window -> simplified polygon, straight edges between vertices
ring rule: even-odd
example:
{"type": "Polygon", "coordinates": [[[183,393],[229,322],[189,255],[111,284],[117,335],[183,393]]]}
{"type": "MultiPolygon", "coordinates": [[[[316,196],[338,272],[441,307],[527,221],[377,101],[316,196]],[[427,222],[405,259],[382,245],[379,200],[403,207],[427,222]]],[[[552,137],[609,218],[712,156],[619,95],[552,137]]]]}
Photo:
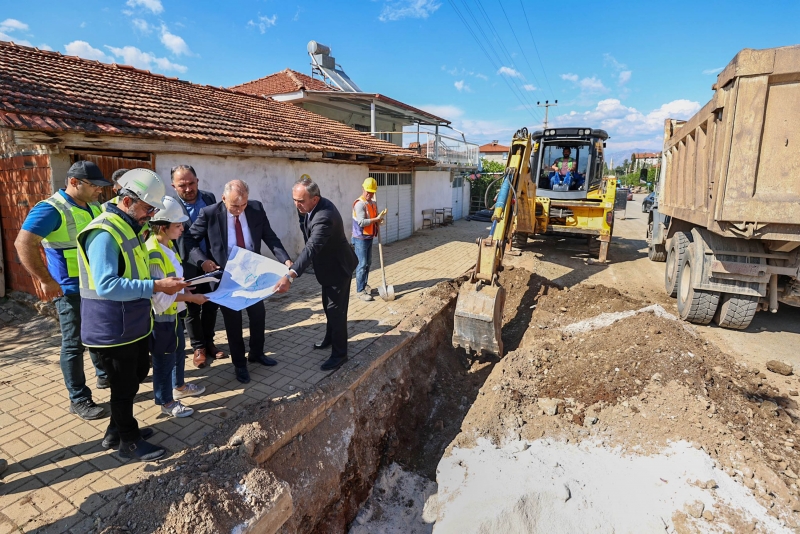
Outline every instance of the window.
{"type": "Polygon", "coordinates": [[[356,131],[368,133],[371,131],[369,126],[368,126],[356,124],[352,126],[356,131]]]}
{"type": "Polygon", "coordinates": [[[386,173],[369,173],[369,176],[375,179],[377,183],[378,187],[387,185],[386,184],[386,173]]]}
{"type": "Polygon", "coordinates": [[[400,185],[411,185],[412,183],[412,174],[410,173],[401,173],[399,176],[399,181],[400,185]]]}

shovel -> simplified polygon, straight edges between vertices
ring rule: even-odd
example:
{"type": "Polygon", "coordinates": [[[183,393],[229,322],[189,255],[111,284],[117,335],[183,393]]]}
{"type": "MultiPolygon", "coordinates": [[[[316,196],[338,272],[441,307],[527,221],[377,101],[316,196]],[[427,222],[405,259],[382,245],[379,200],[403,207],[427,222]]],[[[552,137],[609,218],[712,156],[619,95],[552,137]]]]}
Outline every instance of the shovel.
{"type": "Polygon", "coordinates": [[[378,244],[381,267],[382,279],[383,284],[378,289],[379,296],[385,301],[393,301],[395,297],[394,287],[391,285],[387,285],[384,264],[380,226],[378,224],[377,234],[378,232],[378,244]]]}

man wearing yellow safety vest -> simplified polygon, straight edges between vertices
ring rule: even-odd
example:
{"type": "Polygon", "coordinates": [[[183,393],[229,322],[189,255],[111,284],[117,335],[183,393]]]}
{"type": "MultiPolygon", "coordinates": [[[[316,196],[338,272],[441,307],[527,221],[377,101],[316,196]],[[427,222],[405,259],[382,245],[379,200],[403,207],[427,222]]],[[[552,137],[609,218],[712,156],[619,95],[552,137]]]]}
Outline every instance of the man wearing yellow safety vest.
{"type": "Polygon", "coordinates": [[[371,177],[367,177],[362,184],[362,195],[354,201],[352,213],[352,241],[358,261],[358,265],[356,269],[356,291],[360,299],[366,301],[372,301],[371,290],[367,284],[371,262],[373,238],[378,234],[378,226],[382,224],[387,211],[385,208],[379,215],[377,205],[374,199],[377,189],[377,181],[371,177]]]}
{"type": "Polygon", "coordinates": [[[163,199],[167,189],[157,173],[144,169],[133,169],[120,178],[119,204],[111,204],[78,235],[80,293],[82,298],[81,315],[81,335],[84,344],[96,350],[108,375],[111,391],[111,419],[103,441],[106,448],[119,447],[119,458],[147,461],[161,457],[166,450],[145,441],[153,430],[139,428],[133,413],[133,403],[140,384],[149,371],[149,339],[152,328],[151,299],[155,293],[175,294],[189,285],[180,278],[168,277],[158,280],[151,280],[147,250],[140,231],[158,209],[164,209],[163,199]]]}
{"type": "MultiPolygon", "coordinates": [[[[201,306],[209,300],[204,294],[195,294],[182,291],[174,295],[155,293],[152,298],[154,320],[150,351],[152,356],[154,401],[161,407],[162,413],[172,417],[187,417],[193,414],[193,409],[182,404],[180,398],[202,395],[206,388],[193,383],[186,383],[184,379],[185,352],[184,320],[187,315],[187,301],[201,306]]],[[[184,224],[189,218],[179,201],[167,195],[163,200],[165,208],[154,215],[150,222],[153,233],[145,244],[149,254],[150,275],[155,280],[171,277],[184,277],[184,270],[181,257],[173,241],[178,240],[184,232],[184,224]]]]}
{"type": "MultiPolygon", "coordinates": [[[[77,235],[102,211],[97,201],[103,187],[112,185],[93,162],[79,161],[72,165],[67,173],[65,189],[61,189],[49,198],[37,204],[29,213],[15,242],[16,249],[23,265],[38,282],[44,299],[53,301],[58,313],[62,336],[60,364],[70,401],[69,411],[86,420],[98,419],[104,416],[105,410],[93,402],[91,389],[86,385],[83,361],[84,346],[81,341],[81,298],[79,292],[77,250],[77,235]],[[42,262],[39,246],[44,248],[47,265],[42,262]]],[[[90,348],[89,353],[96,370],[97,388],[108,388],[108,381],[97,354],[90,348]]]]}

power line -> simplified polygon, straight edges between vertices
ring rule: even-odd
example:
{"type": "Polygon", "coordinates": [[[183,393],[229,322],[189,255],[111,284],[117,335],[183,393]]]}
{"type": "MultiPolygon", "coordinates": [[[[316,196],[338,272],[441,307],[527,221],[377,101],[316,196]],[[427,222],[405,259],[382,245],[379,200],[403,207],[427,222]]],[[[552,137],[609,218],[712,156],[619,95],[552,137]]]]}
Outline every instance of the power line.
{"type": "Polygon", "coordinates": [[[530,70],[537,85],[541,86],[535,74],[534,70],[527,59],[527,55],[522,51],[524,50],[518,38],[517,37],[509,18],[502,4],[502,0],[498,0],[498,3],[510,28],[516,42],[517,42],[518,48],[523,56],[527,65],[530,70]]]}
{"type": "MultiPolygon", "coordinates": [[[[480,0],[475,0],[478,7],[500,48],[505,53],[508,65],[514,65],[513,58],[506,47],[500,35],[480,0]]],[[[528,105],[536,112],[537,116],[539,113],[535,106],[531,97],[529,97],[526,90],[518,84],[515,78],[513,82],[528,103],[528,105]]],[[[540,116],[536,119],[543,120],[540,116]]],[[[466,0],[461,1],[466,4],[466,0]]],[[[501,63],[505,63],[505,61],[501,61],[501,63]]],[[[476,27],[478,24],[476,20],[476,27]]]]}
{"type": "Polygon", "coordinates": [[[555,95],[544,68],[536,43],[524,6],[523,0],[520,0],[520,3],[526,22],[534,47],[536,53],[541,67],[552,97],[555,97],[555,95]]]}
{"type": "MultiPolygon", "coordinates": [[[[471,36],[481,49],[489,62],[495,69],[499,70],[495,61],[482,42],[477,36],[475,32],[470,25],[453,0],[447,0],[449,2],[471,36]]],[[[524,100],[521,95],[515,92],[516,87],[512,86],[506,77],[502,75],[502,78],[510,90],[528,112],[534,120],[542,120],[534,114],[532,109],[524,100]]],[[[500,57],[491,45],[492,50],[498,58],[500,57]]],[[[478,27],[477,22],[475,27],[478,27]]]]}

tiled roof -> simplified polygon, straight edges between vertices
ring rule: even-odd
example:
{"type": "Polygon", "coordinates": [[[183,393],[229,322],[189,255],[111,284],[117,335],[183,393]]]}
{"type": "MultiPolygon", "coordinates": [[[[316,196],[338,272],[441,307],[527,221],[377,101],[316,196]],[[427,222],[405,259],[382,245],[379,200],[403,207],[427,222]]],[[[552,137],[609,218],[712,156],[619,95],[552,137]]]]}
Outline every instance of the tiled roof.
{"type": "Polygon", "coordinates": [[[488,143],[479,147],[479,153],[501,153],[508,152],[509,148],[508,146],[501,145],[497,143],[488,143]]]}
{"type": "Polygon", "coordinates": [[[230,143],[286,151],[330,152],[374,156],[389,156],[428,161],[415,153],[292,105],[227,89],[195,84],[117,64],[106,64],[0,41],[0,124],[13,129],[52,132],[73,132],[163,139],[169,138],[206,143],[230,143]]]}
{"type": "Polygon", "coordinates": [[[321,80],[316,79],[288,68],[284,70],[255,80],[231,87],[230,89],[247,93],[266,96],[289,93],[303,90],[339,91],[339,89],[328,85],[321,80]]]}
{"type": "Polygon", "coordinates": [[[637,159],[661,158],[661,153],[634,153],[633,156],[637,159]]]}

